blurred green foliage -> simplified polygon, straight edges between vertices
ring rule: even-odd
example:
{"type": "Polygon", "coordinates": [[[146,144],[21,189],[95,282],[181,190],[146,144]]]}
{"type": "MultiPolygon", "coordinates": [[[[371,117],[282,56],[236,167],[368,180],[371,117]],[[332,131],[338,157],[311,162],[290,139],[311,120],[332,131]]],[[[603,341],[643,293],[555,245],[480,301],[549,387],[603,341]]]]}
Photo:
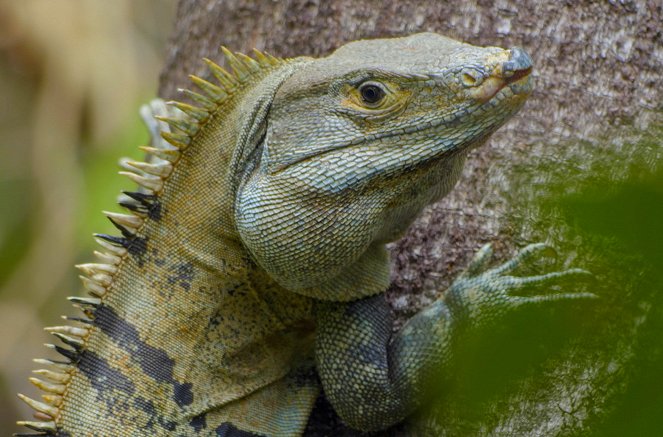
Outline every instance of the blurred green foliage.
{"type": "MultiPolygon", "coordinates": [[[[606,417],[602,417],[591,430],[591,436],[657,436],[663,431],[663,324],[663,163],[661,159],[663,150],[663,129],[657,127],[651,130],[652,135],[634,144],[626,144],[638,158],[612,161],[594,175],[586,186],[575,193],[558,197],[558,204],[565,223],[586,241],[596,260],[597,274],[604,285],[606,316],[613,324],[602,332],[606,336],[604,346],[610,347],[621,341],[630,342],[629,357],[624,361],[622,389],[616,390],[609,404],[613,409],[606,417]],[[622,167],[623,177],[616,180],[609,169],[614,166],[622,167]]],[[[606,355],[626,353],[626,349],[617,348],[601,351],[606,355]]]]}
{"type": "MultiPolygon", "coordinates": [[[[519,273],[531,275],[534,271],[581,267],[593,272],[594,279],[586,282],[560,282],[553,291],[590,291],[600,297],[596,300],[549,303],[538,308],[529,307],[464,339],[460,345],[454,369],[450,375],[441,375],[438,392],[443,394],[426,414],[447,425],[451,435],[482,435],[499,429],[512,431],[524,423],[533,428],[518,429],[518,435],[547,434],[536,426],[547,423],[557,436],[559,418],[549,412],[563,412],[563,435],[622,436],[658,436],[663,428],[663,251],[663,128],[655,125],[645,132],[622,126],[594,142],[569,141],[549,148],[550,153],[541,159],[513,169],[510,176],[509,213],[502,232],[527,242],[546,241],[558,249],[559,257],[556,261],[534,263],[519,273]]],[[[420,435],[431,435],[430,421],[423,416],[420,435]]]]}
{"type": "Polygon", "coordinates": [[[174,16],[175,0],[116,0],[109,2],[77,0],[0,1],[0,329],[3,334],[0,338],[0,431],[18,431],[14,424],[17,418],[28,418],[32,412],[15,397],[16,392],[34,393],[27,380],[32,366],[31,358],[49,355],[40,344],[49,340],[41,327],[58,324],[59,314],[71,313],[70,305],[62,298],[64,291],[77,295],[80,289],[72,264],[89,260],[93,244],[92,233],[111,231],[111,225],[99,211],[115,208],[114,197],[134,185],[117,174],[117,160],[122,156],[141,157],[137,146],[147,143],[147,136],[138,116],[138,106],[154,97],[166,42],[174,16]]]}

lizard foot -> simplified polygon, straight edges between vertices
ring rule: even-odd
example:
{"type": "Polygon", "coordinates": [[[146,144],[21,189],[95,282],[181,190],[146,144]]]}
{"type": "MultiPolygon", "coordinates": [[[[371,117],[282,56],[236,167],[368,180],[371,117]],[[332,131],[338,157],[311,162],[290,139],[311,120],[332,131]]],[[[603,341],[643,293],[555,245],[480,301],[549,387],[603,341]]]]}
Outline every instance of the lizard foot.
{"type": "Polygon", "coordinates": [[[470,313],[472,317],[489,314],[494,317],[500,313],[523,305],[573,299],[592,299],[598,297],[592,293],[584,292],[553,292],[519,294],[519,292],[549,288],[565,282],[575,284],[592,279],[593,275],[585,270],[576,268],[530,276],[511,276],[511,272],[536,256],[553,256],[557,252],[550,246],[543,243],[527,245],[510,260],[496,267],[488,268],[492,255],[491,244],[484,245],[473,258],[465,272],[460,275],[449,289],[445,299],[446,303],[470,313]]]}

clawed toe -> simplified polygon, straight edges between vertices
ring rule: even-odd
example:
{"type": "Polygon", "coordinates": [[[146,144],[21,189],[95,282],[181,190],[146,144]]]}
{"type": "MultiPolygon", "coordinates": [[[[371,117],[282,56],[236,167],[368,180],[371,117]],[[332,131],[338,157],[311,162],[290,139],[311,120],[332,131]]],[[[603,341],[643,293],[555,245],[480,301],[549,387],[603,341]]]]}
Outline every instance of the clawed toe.
{"type": "Polygon", "coordinates": [[[557,301],[580,300],[587,299],[598,299],[599,297],[593,293],[587,292],[574,292],[569,293],[557,293],[537,295],[536,296],[520,297],[517,298],[519,304],[536,304],[552,302],[557,301]]]}
{"type": "Polygon", "coordinates": [[[497,275],[502,275],[510,272],[514,270],[531,259],[535,256],[550,257],[554,257],[558,254],[553,247],[546,243],[535,243],[527,246],[520,251],[511,259],[501,265],[491,269],[490,273],[497,275]]]}
{"type": "Polygon", "coordinates": [[[514,291],[529,287],[537,287],[553,285],[555,282],[571,279],[578,279],[585,280],[593,278],[593,275],[589,271],[582,269],[576,268],[563,271],[554,272],[538,275],[523,277],[510,277],[509,288],[514,291]]]}
{"type": "Polygon", "coordinates": [[[467,277],[471,277],[475,276],[485,270],[487,266],[492,258],[493,255],[492,244],[488,243],[483,246],[476,252],[469,265],[463,274],[463,276],[467,277]]]}
{"type": "Polygon", "coordinates": [[[570,281],[574,288],[586,282],[594,277],[591,272],[578,268],[545,273],[531,276],[512,276],[508,274],[535,256],[555,256],[556,252],[550,245],[543,243],[537,243],[526,246],[507,262],[488,270],[486,268],[492,256],[492,250],[490,244],[485,245],[477,252],[465,273],[455,281],[447,295],[447,299],[451,305],[463,304],[469,308],[473,308],[479,312],[483,312],[482,307],[489,307],[499,312],[527,304],[566,300],[595,299],[599,297],[590,292],[560,292],[551,288],[570,281]],[[525,293],[519,293],[524,289],[534,289],[525,293]]]}

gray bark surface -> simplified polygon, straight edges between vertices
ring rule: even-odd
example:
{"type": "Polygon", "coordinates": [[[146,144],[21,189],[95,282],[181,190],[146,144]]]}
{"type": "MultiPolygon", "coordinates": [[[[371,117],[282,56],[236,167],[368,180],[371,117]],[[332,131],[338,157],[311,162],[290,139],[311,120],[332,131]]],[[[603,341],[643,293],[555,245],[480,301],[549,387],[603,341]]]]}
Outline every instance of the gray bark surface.
{"type": "MultiPolygon", "coordinates": [[[[521,46],[533,57],[537,89],[519,116],[493,136],[487,145],[471,153],[462,179],[450,196],[427,209],[405,237],[392,247],[393,283],[387,296],[401,322],[438,296],[484,242],[493,241],[498,257],[502,258],[541,234],[509,219],[516,192],[526,197],[519,182],[547,184],[546,178],[537,181],[533,170],[525,179],[514,176],[513,169],[544,161],[573,170],[598,153],[609,152],[621,160],[633,157],[619,147],[626,141],[637,141],[653,126],[661,125],[663,105],[663,5],[655,1],[554,2],[502,0],[487,1],[439,2],[407,0],[354,2],[349,0],[303,1],[180,0],[158,93],[165,98],[182,99],[176,89],[190,86],[187,74],[205,75],[203,56],[221,62],[219,45],[247,54],[254,47],[277,56],[323,56],[344,43],[355,39],[404,35],[422,31],[433,31],[477,45],[521,46]]],[[[627,383],[616,375],[627,366],[631,334],[620,334],[620,353],[596,352],[593,363],[580,341],[578,349],[566,348],[545,369],[522,380],[518,389],[497,396],[496,406],[486,408],[487,418],[473,418],[460,411],[463,404],[453,403],[447,407],[433,407],[435,414],[421,417],[409,433],[456,435],[460,434],[549,435],[583,433],[610,410],[610,398],[627,383]]],[[[324,405],[315,412],[310,429],[312,434],[335,435],[345,431],[324,405]]],[[[606,326],[602,332],[607,336],[618,328],[606,326]]],[[[402,433],[404,428],[395,428],[391,434],[402,433]]]]}

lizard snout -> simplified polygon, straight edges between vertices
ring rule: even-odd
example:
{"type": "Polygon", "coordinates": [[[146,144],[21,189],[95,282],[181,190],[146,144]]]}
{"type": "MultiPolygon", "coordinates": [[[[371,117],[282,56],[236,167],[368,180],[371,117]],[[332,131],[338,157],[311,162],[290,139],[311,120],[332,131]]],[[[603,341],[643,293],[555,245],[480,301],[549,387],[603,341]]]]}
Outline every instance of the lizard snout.
{"type": "Polygon", "coordinates": [[[529,55],[520,48],[516,47],[501,52],[500,57],[508,57],[505,61],[497,62],[489,76],[484,81],[474,88],[469,91],[471,96],[481,103],[485,103],[494,97],[499,92],[506,87],[510,88],[512,93],[518,95],[527,95],[531,90],[532,85],[528,77],[532,70],[532,61],[529,55]]]}
{"type": "Polygon", "coordinates": [[[510,54],[509,59],[501,65],[501,76],[505,81],[507,83],[512,83],[530,74],[532,70],[532,60],[528,54],[522,49],[518,47],[514,47],[509,50],[510,54]]]}

